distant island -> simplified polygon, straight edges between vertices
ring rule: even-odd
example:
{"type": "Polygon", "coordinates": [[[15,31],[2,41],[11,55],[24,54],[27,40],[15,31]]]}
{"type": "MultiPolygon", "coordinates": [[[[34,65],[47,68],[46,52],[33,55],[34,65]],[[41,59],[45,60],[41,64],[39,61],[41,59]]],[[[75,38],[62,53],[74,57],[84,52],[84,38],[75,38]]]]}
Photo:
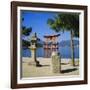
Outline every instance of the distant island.
{"type": "MultiPolygon", "coordinates": [[[[71,43],[70,40],[64,40],[59,43],[59,44],[61,47],[68,46],[70,47],[71,43]]],[[[79,44],[79,40],[73,40],[74,46],[78,46],[79,44]]]]}

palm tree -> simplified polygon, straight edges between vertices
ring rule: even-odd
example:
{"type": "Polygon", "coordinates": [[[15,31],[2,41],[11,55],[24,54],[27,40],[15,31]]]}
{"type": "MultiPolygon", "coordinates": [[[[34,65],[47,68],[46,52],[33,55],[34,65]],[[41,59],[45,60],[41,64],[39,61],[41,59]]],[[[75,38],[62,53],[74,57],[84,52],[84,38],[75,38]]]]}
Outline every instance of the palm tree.
{"type": "Polygon", "coordinates": [[[74,53],[74,47],[73,38],[75,37],[79,37],[79,13],[61,13],[57,14],[54,18],[50,19],[49,18],[47,22],[50,27],[51,29],[52,27],[52,30],[56,31],[54,32],[67,31],[65,30],[70,31],[71,35],[71,53],[72,61],[72,65],[75,66],[74,53]]]}

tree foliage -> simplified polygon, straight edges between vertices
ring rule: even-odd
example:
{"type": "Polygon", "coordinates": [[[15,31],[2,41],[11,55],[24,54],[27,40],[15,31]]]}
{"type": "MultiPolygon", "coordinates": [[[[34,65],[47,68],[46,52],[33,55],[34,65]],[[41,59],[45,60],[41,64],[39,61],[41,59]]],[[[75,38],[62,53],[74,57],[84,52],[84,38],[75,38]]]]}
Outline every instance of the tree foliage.
{"type": "MultiPolygon", "coordinates": [[[[27,28],[27,27],[22,25],[21,29],[22,28],[21,32],[22,30],[21,34],[22,32],[22,38],[24,34],[24,36],[29,36],[32,31],[32,27],[27,28]]],[[[26,46],[26,49],[29,45],[30,47],[30,42],[26,40],[22,39],[22,47],[25,48],[26,46]]],[[[23,17],[22,20],[22,24],[24,20],[24,19],[23,17]]]]}
{"type": "Polygon", "coordinates": [[[32,33],[32,28],[31,27],[27,28],[24,26],[22,26],[22,34],[26,36],[30,35],[31,31],[32,33]]]}
{"type": "Polygon", "coordinates": [[[25,40],[22,40],[22,47],[24,48],[28,48],[26,47],[30,46],[30,42],[25,40]]]}
{"type": "Polygon", "coordinates": [[[77,13],[60,13],[57,15],[52,19],[48,19],[47,23],[48,23],[52,30],[56,31],[57,32],[61,31],[68,30],[68,31],[73,30],[74,34],[74,37],[79,37],[79,14],[77,13]]]}
{"type": "MultiPolygon", "coordinates": [[[[25,26],[22,26],[22,37],[24,35],[25,36],[29,36],[32,31],[32,30],[31,26],[30,28],[26,28],[25,26]]],[[[25,47],[23,48],[30,46],[30,42],[28,40],[24,40],[23,38],[22,43],[22,47],[25,47]]]]}

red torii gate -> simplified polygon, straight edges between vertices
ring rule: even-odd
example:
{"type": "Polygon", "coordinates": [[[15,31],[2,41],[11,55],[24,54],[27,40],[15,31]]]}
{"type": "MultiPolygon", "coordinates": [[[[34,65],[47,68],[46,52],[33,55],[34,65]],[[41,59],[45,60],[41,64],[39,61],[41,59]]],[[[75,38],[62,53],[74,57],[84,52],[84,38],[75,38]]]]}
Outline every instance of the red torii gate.
{"type": "Polygon", "coordinates": [[[43,47],[44,49],[44,56],[47,57],[51,57],[52,50],[53,51],[58,51],[59,47],[57,39],[60,35],[61,34],[56,34],[58,35],[50,35],[44,36],[45,39],[43,47]]]}

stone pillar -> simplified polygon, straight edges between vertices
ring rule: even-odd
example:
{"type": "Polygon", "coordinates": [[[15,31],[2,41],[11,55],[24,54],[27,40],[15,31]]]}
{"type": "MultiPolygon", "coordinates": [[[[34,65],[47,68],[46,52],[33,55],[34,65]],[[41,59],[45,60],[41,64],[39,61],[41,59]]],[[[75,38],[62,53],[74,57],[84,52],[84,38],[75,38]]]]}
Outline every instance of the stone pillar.
{"type": "Polygon", "coordinates": [[[32,46],[30,48],[31,52],[32,64],[35,65],[36,65],[36,48],[32,46]]]}
{"type": "Polygon", "coordinates": [[[58,52],[52,52],[52,54],[51,59],[52,57],[51,62],[51,67],[52,73],[60,73],[61,71],[61,60],[60,56],[58,52]]]}

